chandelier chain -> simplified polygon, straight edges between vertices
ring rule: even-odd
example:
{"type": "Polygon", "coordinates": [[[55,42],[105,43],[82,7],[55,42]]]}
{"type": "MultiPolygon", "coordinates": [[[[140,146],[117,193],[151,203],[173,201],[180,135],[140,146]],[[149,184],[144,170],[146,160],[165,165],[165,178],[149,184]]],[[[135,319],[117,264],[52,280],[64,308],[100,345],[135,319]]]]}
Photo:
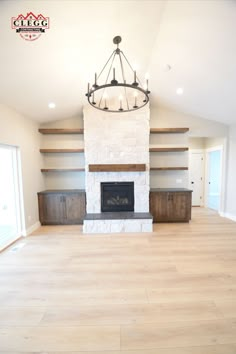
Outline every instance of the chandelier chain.
{"type": "MultiPolygon", "coordinates": [[[[111,54],[113,54],[113,57],[111,61],[111,65],[110,65],[108,73],[106,78],[105,85],[107,84],[109,76],[110,76],[110,74],[112,67],[115,57],[116,54],[115,51],[111,54]]],[[[105,88],[103,88],[103,92],[99,102],[99,107],[101,106],[101,102],[104,94],[105,88]]],[[[107,65],[109,61],[107,62],[106,66],[107,65]]],[[[110,58],[109,60],[111,59],[111,56],[110,58]]]]}

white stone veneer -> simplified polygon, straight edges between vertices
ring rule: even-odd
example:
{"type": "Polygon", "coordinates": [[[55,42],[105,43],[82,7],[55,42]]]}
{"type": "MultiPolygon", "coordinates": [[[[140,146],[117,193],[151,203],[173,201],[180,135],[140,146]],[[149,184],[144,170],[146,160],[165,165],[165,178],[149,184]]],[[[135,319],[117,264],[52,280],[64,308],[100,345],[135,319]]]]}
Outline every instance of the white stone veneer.
{"type": "Polygon", "coordinates": [[[135,232],[152,232],[152,219],[131,219],[121,220],[117,219],[119,220],[84,220],[83,231],[85,233],[119,233],[124,232],[122,233],[135,232]]]}
{"type": "MultiPolygon", "coordinates": [[[[120,181],[134,182],[134,197],[135,201],[134,212],[149,212],[149,134],[150,128],[149,124],[150,114],[149,107],[147,106],[140,110],[127,113],[112,113],[100,111],[88,106],[84,110],[84,137],[85,159],[85,182],[87,206],[87,213],[101,213],[101,182],[122,182],[120,181]],[[88,164],[146,164],[146,172],[88,172],[88,164]]],[[[85,220],[84,225],[83,232],[133,232],[145,232],[152,231],[150,227],[150,220],[146,220],[137,219],[133,220],[85,220]]]]}

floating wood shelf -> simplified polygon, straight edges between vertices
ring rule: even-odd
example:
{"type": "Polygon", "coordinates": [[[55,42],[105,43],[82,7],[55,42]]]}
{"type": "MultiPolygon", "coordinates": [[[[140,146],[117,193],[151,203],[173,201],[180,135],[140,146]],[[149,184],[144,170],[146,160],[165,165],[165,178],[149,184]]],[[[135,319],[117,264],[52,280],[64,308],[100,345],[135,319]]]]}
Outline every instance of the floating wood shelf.
{"type": "Polygon", "coordinates": [[[156,171],[163,170],[188,170],[188,167],[151,167],[150,169],[151,171],[155,171],[156,169],[156,171]]]}
{"type": "Polygon", "coordinates": [[[90,164],[89,167],[89,172],[124,172],[141,171],[145,171],[146,169],[146,165],[144,164],[90,164]]]}
{"type": "Polygon", "coordinates": [[[189,128],[151,128],[150,131],[150,133],[157,133],[155,134],[164,133],[184,133],[189,131],[189,128]]]}
{"type": "Polygon", "coordinates": [[[80,172],[85,171],[85,168],[70,168],[66,169],[52,168],[47,168],[49,169],[44,168],[40,170],[42,171],[40,172],[80,172]]]}
{"type": "Polygon", "coordinates": [[[40,152],[43,153],[75,153],[84,152],[84,148],[80,148],[78,149],[40,149],[40,152]]]}
{"type": "Polygon", "coordinates": [[[187,151],[190,149],[187,147],[164,147],[166,148],[158,147],[150,147],[149,150],[151,152],[176,152],[187,151]]]}
{"type": "Polygon", "coordinates": [[[83,128],[73,129],[63,129],[45,128],[41,128],[37,130],[43,134],[82,134],[84,133],[84,129],[83,128]]]}

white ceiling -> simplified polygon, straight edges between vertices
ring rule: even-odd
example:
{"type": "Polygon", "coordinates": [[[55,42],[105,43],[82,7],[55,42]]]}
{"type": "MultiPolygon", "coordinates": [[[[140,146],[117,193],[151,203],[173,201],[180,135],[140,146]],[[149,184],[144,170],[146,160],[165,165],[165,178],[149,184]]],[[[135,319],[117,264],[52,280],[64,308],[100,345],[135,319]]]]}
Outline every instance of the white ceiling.
{"type": "Polygon", "coordinates": [[[236,82],[236,0],[197,0],[150,1],[146,0],[126,1],[51,0],[7,1],[1,0],[0,5],[0,101],[29,117],[41,122],[67,118],[80,114],[86,101],[85,95],[88,80],[92,83],[95,70],[99,72],[114,48],[112,40],[115,35],[121,35],[123,40],[120,46],[132,64],[136,64],[139,69],[139,77],[143,77],[146,72],[150,72],[151,106],[163,104],[183,112],[228,124],[236,123],[236,103],[234,86],[236,82]],[[34,41],[25,41],[10,26],[11,17],[30,12],[50,17],[50,29],[38,39],[34,41]],[[181,87],[185,90],[182,96],[175,95],[177,87],[181,87]],[[48,109],[48,102],[56,102],[56,109],[52,110],[48,109]],[[167,63],[173,68],[167,72],[162,69],[167,63]]]}

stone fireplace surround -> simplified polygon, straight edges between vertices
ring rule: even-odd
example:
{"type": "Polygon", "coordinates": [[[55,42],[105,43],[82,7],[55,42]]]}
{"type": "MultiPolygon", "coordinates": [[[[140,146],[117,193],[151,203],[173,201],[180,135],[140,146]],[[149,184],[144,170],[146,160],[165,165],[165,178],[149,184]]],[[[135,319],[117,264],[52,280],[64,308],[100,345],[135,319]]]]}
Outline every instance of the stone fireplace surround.
{"type": "Polygon", "coordinates": [[[149,136],[150,128],[149,124],[150,114],[149,107],[145,107],[137,111],[126,113],[112,113],[100,111],[88,106],[84,110],[85,178],[85,182],[87,205],[86,209],[87,215],[84,220],[83,231],[85,233],[133,232],[152,232],[152,218],[149,212],[149,136]],[[125,213],[101,213],[101,182],[127,182],[134,181],[134,213],[129,212],[125,213]],[[118,172],[89,172],[89,164],[145,164],[146,171],[118,172]]]}

